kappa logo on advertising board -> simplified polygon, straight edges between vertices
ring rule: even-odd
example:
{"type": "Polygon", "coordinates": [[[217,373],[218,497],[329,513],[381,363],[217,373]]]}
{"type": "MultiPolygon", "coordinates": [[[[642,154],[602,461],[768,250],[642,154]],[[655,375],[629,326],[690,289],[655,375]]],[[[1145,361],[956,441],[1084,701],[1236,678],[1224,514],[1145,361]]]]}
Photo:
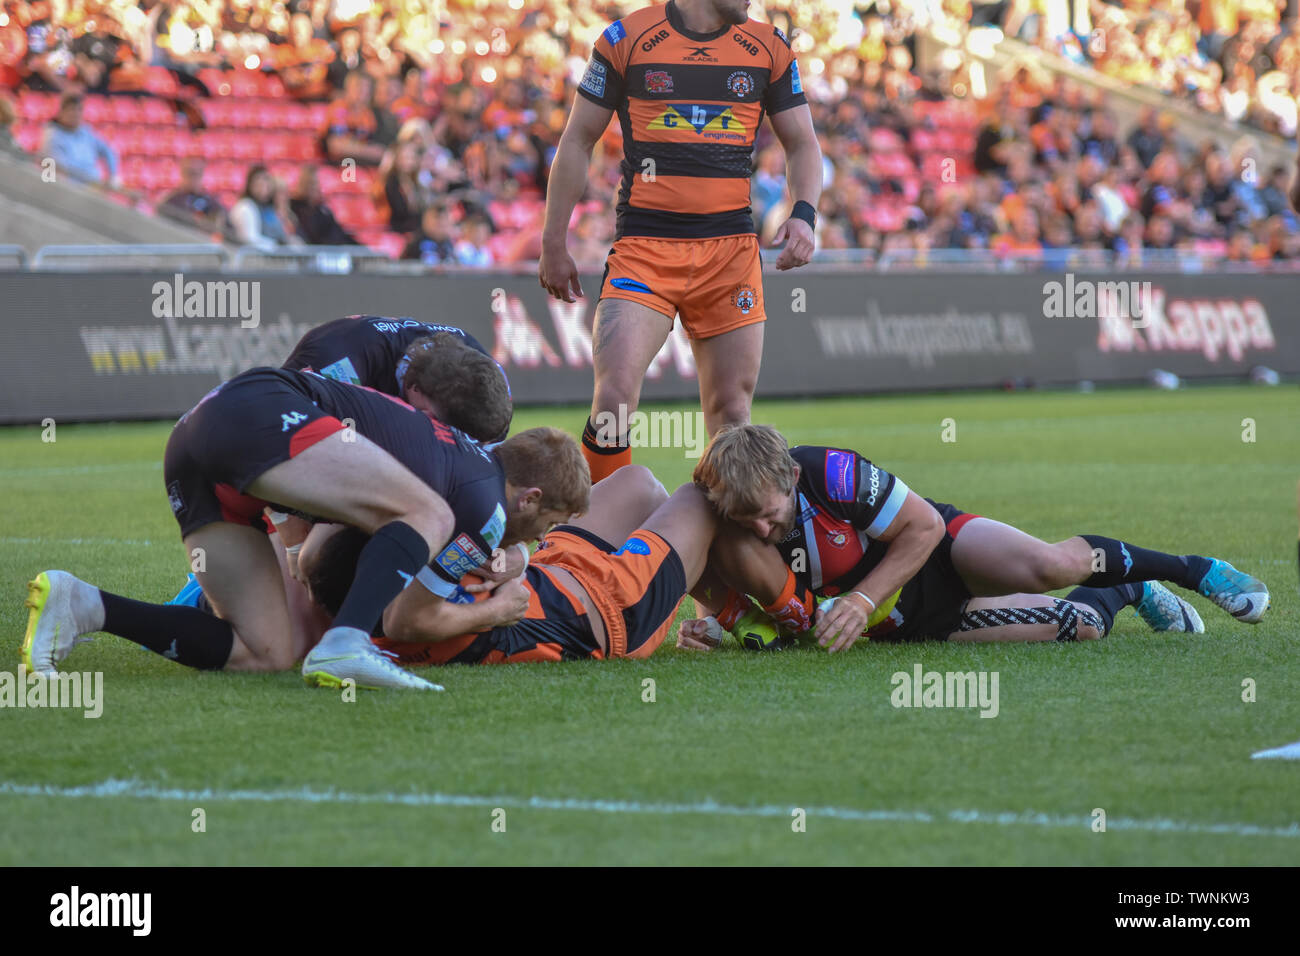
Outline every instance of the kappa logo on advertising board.
{"type": "Polygon", "coordinates": [[[1102,313],[1099,317],[1098,349],[1102,352],[1199,352],[1209,362],[1216,363],[1225,357],[1234,362],[1241,362],[1249,351],[1273,351],[1277,344],[1267,311],[1261,302],[1252,298],[1173,298],[1161,286],[1153,286],[1139,321],[1116,312],[1102,313]]]}

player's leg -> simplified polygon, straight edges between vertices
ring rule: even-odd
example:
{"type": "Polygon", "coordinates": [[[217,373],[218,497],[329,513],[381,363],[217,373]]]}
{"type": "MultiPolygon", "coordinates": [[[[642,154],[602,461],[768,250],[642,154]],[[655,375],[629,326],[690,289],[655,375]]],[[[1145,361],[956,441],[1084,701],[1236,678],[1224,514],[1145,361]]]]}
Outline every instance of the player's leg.
{"type": "Polygon", "coordinates": [[[590,493],[590,508],[582,517],[566,524],[585,530],[617,548],[623,544],[631,533],[642,526],[658,507],[668,500],[668,493],[648,467],[630,464],[592,486],[590,493]]]}
{"type": "Polygon", "coordinates": [[[667,339],[672,327],[672,317],[643,303],[620,298],[606,297],[598,303],[593,331],[593,356],[594,390],[590,416],[582,437],[582,445],[594,485],[632,461],[626,430],[630,415],[637,410],[645,371],[667,339]]]}
{"type": "Polygon", "coordinates": [[[717,530],[719,519],[703,492],[692,484],[683,484],[639,527],[653,532],[666,541],[677,553],[682,563],[687,590],[694,588],[704,571],[708,559],[709,549],[717,530]]]}
{"type": "Polygon", "coordinates": [[[1261,618],[1269,603],[1267,586],[1221,560],[1194,555],[1174,555],[1143,548],[1109,537],[1088,533],[1050,544],[1004,523],[977,516],[964,522],[954,536],[952,562],[973,595],[984,596],[1021,592],[1037,593],[1080,584],[1098,588],[1143,581],[1167,581],[1203,594],[1238,619],[1254,624],[1261,618]]]}
{"type": "Polygon", "coordinates": [[[201,669],[282,670],[293,665],[295,658],[281,570],[266,534],[259,529],[218,520],[189,533],[184,538],[186,550],[192,557],[214,614],[188,606],[150,604],[104,591],[61,571],[43,572],[29,586],[29,623],[23,646],[23,661],[29,669],[51,672],[83,634],[104,631],[126,639],[185,666],[201,669]]]}
{"type": "Polygon", "coordinates": [[[446,502],[386,451],[359,435],[336,432],[267,470],[247,485],[249,494],[357,527],[371,535],[358,558],[356,574],[331,627],[303,662],[304,677],[311,683],[333,687],[351,677],[360,686],[401,686],[424,690],[437,687],[404,672],[377,653],[368,638],[387,606],[428,562],[431,553],[448,541],[455,521],[446,502]]]}
{"type": "Polygon", "coordinates": [[[723,425],[749,422],[753,395],[758,377],[763,347],[764,323],[755,323],[705,339],[691,339],[697,368],[701,405],[708,434],[712,437],[723,425]]]}
{"type": "Polygon", "coordinates": [[[1011,594],[995,597],[977,597],[970,600],[962,614],[959,629],[949,635],[948,640],[958,642],[1025,642],[1095,640],[1105,636],[1105,625],[1094,609],[1086,604],[1057,599],[1041,594],[1011,594]]]}
{"type": "Polygon", "coordinates": [[[705,240],[695,244],[699,261],[694,267],[680,310],[683,327],[690,337],[697,367],[701,405],[710,437],[726,424],[748,422],[762,356],[765,316],[759,243],[753,235],[705,240]]]}

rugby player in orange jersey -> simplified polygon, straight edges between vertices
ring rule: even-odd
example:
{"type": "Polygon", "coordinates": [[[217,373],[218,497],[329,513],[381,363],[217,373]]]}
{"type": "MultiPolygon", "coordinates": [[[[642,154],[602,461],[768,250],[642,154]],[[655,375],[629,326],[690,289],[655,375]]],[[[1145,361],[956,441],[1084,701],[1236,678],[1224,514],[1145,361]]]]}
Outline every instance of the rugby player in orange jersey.
{"type": "Polygon", "coordinates": [[[582,444],[595,483],[632,460],[627,435],[616,431],[638,405],[643,377],[679,315],[693,346],[705,423],[710,435],[724,424],[747,422],[761,359],[765,315],[758,241],[750,209],[752,154],[758,129],[765,115],[785,150],[793,209],[773,242],[784,245],[777,269],[806,265],[814,251],[815,210],[822,187],[822,157],[794,55],[784,34],[772,25],[748,19],[748,0],[673,0],[645,8],[611,24],[597,40],[551,168],[539,271],[540,284],[553,296],[570,303],[583,294],[576,265],[566,248],[571,213],[584,192],[591,151],[617,111],[625,145],[615,241],[606,262],[593,331],[594,396],[582,444]]]}
{"type": "MultiPolygon", "coordinates": [[[[725,587],[705,566],[719,520],[702,491],[692,485],[681,486],[671,497],[648,469],[634,465],[591,487],[589,508],[584,514],[546,532],[523,575],[495,586],[494,594],[469,594],[436,603],[412,589],[389,605],[383,620],[384,636],[373,638],[379,649],[410,665],[461,663],[483,664],[649,656],[661,645],[688,590],[725,587]]],[[[302,560],[311,595],[324,611],[333,612],[355,573],[357,556],[367,540],[363,533],[347,528],[304,548],[302,560]]],[[[508,534],[502,544],[515,542],[508,534]]]]}

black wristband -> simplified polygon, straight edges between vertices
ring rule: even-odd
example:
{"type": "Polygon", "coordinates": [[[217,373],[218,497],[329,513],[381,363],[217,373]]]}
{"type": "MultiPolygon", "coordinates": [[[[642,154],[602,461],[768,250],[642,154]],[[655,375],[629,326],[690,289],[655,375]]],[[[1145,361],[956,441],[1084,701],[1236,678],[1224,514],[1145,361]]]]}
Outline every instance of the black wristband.
{"type": "Polygon", "coordinates": [[[809,227],[815,230],[816,224],[816,210],[811,204],[802,200],[794,202],[793,208],[790,214],[790,218],[797,218],[807,223],[809,227]]]}

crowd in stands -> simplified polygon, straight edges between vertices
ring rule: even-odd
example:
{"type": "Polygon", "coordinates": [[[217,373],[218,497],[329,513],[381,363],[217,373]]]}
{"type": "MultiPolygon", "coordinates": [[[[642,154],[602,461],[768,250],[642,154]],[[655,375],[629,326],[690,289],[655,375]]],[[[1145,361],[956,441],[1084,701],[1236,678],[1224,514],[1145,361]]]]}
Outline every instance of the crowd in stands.
{"type": "Polygon", "coordinates": [[[1297,130],[1297,102],[1300,98],[1300,36],[1296,34],[1297,0],[1125,0],[1121,3],[1093,0],[1008,0],[1003,25],[1008,33],[1092,67],[1125,83],[1145,86],[1193,103],[1201,110],[1293,139],[1297,130]]]}
{"type": "MultiPolygon", "coordinates": [[[[213,234],[260,247],[361,243],[431,265],[489,266],[537,258],[548,169],[594,38],[608,23],[644,0],[443,0],[441,21],[419,0],[0,0],[0,151],[54,158],[57,168],[213,234]]],[[[1287,170],[1254,169],[1249,145],[1179,142],[1165,116],[1150,110],[1126,137],[1097,90],[1044,71],[1015,70],[982,95],[963,55],[924,74],[915,64],[916,32],[924,28],[960,48],[969,31],[997,27],[1132,84],[1146,84],[1228,118],[1293,136],[1300,49],[1286,0],[1126,0],[894,0],[887,4],[772,0],[754,5],[793,37],[826,161],[818,240],[823,248],[925,253],[949,247],[1048,261],[1096,250],[1139,264],[1146,249],[1179,249],[1236,260],[1300,258],[1297,222],[1286,204],[1287,170]]],[[[593,156],[588,189],[571,222],[571,251],[585,268],[599,268],[612,238],[621,149],[619,124],[613,123],[593,156]]],[[[788,213],[783,152],[768,128],[756,144],[753,202],[760,233],[769,237],[788,213]]]]}

